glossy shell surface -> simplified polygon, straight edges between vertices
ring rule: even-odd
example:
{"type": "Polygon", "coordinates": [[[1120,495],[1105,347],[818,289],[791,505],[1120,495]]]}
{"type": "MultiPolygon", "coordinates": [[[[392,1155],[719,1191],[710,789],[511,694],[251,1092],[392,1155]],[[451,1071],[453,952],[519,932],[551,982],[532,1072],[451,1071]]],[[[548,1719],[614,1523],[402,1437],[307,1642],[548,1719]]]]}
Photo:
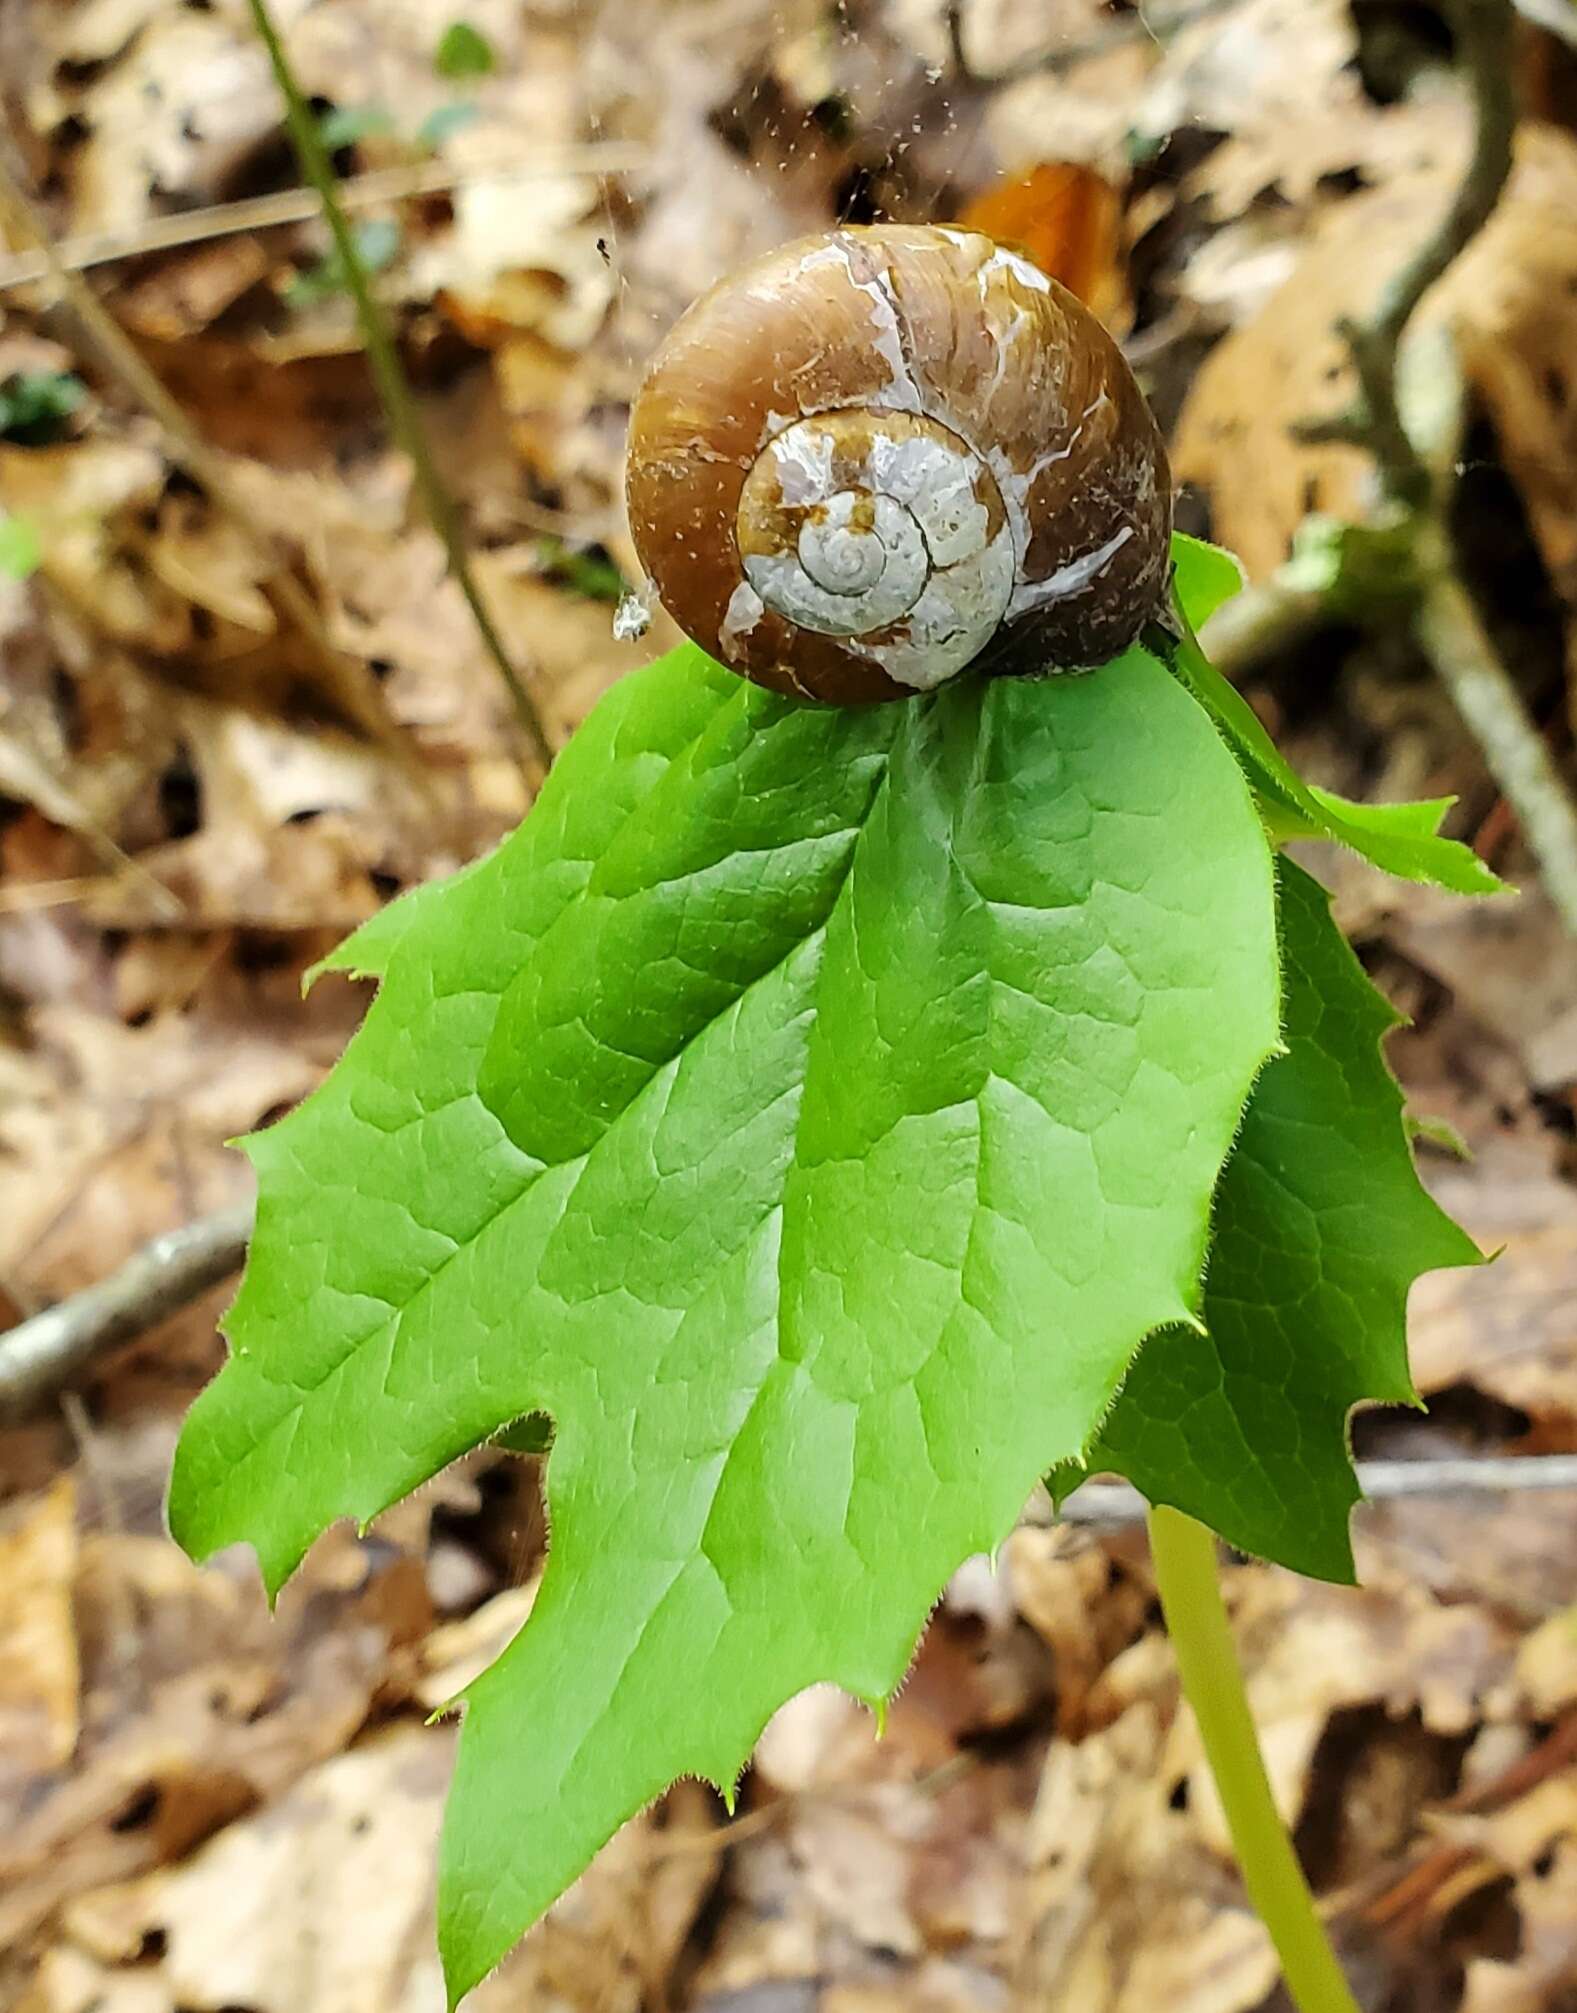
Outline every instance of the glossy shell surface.
{"type": "Polygon", "coordinates": [[[781,247],[701,297],[660,349],[631,415],[628,498],[636,549],[670,613],[711,655],[771,689],[841,704],[895,698],[930,689],[972,665],[1004,675],[1090,668],[1120,652],[1165,605],[1172,488],[1163,441],[1126,362],[1102,326],[1073,296],[1022,257],[976,233],[916,225],[843,229],[781,247]]]}

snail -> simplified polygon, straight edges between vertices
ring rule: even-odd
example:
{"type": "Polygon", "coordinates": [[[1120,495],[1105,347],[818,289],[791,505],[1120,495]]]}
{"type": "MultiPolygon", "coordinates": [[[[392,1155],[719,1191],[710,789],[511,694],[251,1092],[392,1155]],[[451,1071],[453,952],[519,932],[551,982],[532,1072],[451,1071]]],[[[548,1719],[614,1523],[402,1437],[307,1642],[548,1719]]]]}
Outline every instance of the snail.
{"type": "Polygon", "coordinates": [[[936,226],[845,227],[782,246],[717,285],[682,316],[657,354],[631,411],[627,484],[630,525],[639,557],[669,613],[711,656],[762,686],[804,698],[847,704],[912,697],[972,668],[1007,676],[1089,668],[1122,652],[1151,621],[1167,622],[1172,492],[1164,441],[1125,359],[1102,325],[1075,297],[1019,254],[978,233],[936,226]]]}

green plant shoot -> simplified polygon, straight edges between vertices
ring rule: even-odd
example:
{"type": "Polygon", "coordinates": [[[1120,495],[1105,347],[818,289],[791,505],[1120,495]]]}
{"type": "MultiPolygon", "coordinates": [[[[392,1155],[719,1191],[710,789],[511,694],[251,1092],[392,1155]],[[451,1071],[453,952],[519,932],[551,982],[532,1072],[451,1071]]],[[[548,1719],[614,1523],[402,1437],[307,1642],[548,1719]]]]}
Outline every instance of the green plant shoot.
{"type": "Polygon", "coordinates": [[[1412,1277],[1477,1255],[1419,1188],[1380,1038],[1393,1020],[1337,932],[1318,886],[1273,850],[1279,837],[1334,838],[1394,872],[1474,891],[1497,885],[1469,851],[1436,835],[1443,804],[1364,808],[1304,786],[1192,636],[1238,578],[1225,556],[1181,538],[1174,549],[1187,636],[1072,678],[960,680],[905,704],[830,710],[768,696],[687,646],[618,685],[563,752],[524,826],[492,856],[389,907],[326,962],[380,982],[363,1026],[327,1083],[294,1114],[245,1143],[259,1176],[258,1232],[228,1328],[232,1359],[189,1416],[171,1480],[171,1525],[194,1557],[250,1541],[272,1593],[336,1518],[367,1522],[466,1450],[521,1422],[530,1445],[550,1417],[551,1557],[529,1622],[464,1696],[465,1724],[441,1857],[440,1936],[452,1996],[479,1981],[630,1815],[685,1772],[732,1792],[767,1717],[811,1682],[831,1679],[881,1710],[949,1573],[1006,1536],[1034,1484],[1107,1468],[1239,1544],[1319,1576],[1350,1576],[1348,1414],[1358,1401],[1411,1402],[1402,1319],[1412,1277]]]}

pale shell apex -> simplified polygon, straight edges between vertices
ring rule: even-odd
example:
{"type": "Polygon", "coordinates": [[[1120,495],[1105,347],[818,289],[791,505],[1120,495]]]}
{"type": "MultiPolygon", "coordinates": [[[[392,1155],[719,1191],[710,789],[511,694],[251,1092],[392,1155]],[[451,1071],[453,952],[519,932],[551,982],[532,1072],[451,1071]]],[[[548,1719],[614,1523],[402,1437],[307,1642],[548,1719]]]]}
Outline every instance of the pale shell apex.
{"type": "Polygon", "coordinates": [[[681,318],[658,353],[632,410],[627,485],[632,537],[661,599],[679,625],[720,662],[777,691],[842,704],[912,696],[972,668],[1010,676],[1087,668],[1118,654],[1164,609],[1170,568],[1171,481],[1162,437],[1124,358],[1100,323],[1070,293],[1023,258],[980,234],[935,226],[848,227],[783,246],[712,289],[681,318]]]}

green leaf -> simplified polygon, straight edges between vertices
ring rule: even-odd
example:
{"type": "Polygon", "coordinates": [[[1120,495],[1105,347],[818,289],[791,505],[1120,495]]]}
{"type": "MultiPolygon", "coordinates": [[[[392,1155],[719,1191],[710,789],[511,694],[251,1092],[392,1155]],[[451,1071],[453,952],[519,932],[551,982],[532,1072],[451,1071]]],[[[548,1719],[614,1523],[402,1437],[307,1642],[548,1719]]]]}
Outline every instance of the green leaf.
{"type": "Polygon", "coordinates": [[[387,108],[375,103],[367,103],[332,107],[318,116],[318,136],[325,149],[333,153],[372,135],[392,132],[395,122],[387,108]]]}
{"type": "Polygon", "coordinates": [[[1367,522],[1357,524],[1315,512],[1307,515],[1294,533],[1290,556],[1276,571],[1275,580],[1289,589],[1320,595],[1334,620],[1367,620],[1384,611],[1398,616],[1416,601],[1420,586],[1416,514],[1393,505],[1367,522]]]}
{"type": "Polygon", "coordinates": [[[324,1089],[251,1145],[261,1192],[254,1250],[230,1324],[233,1358],[188,1419],[171,1483],[171,1527],[195,1556],[250,1539],[274,1588],[334,1517],[370,1518],[465,1448],[532,1412],[552,1415],[550,1564],[529,1625],[470,1693],[441,1874],[442,1943],[452,1990],[474,1984],[626,1818],[682,1772],[731,1785],[772,1710],[818,1678],[877,1702],[896,1686],[936,1593],[962,1557],[1000,1541],[1040,1472],[1084,1448],[1143,1335],[1196,1310],[1210,1199],[1252,1080],[1278,1038],[1273,872],[1243,775],[1178,682],[1138,650],[1085,678],[964,683],[910,704],[838,711],[773,699],[685,650],[625,682],[593,712],[514,840],[449,886],[420,889],[354,938],[335,963],[384,975],[366,1024],[324,1089]]]}
{"type": "Polygon", "coordinates": [[[1174,533],[1172,541],[1175,592],[1190,625],[1196,630],[1202,627],[1218,609],[1242,591],[1246,574],[1236,556],[1229,551],[1181,533],[1174,533]]]}
{"type": "Polygon", "coordinates": [[[1404,1123],[1410,1141],[1425,1143],[1452,1158],[1462,1162],[1470,1162],[1474,1157],[1471,1149],[1461,1132],[1444,1117],[1433,1114],[1420,1114],[1404,1111],[1404,1123]]]}
{"type": "Polygon", "coordinates": [[[26,446],[45,446],[64,438],[69,420],[86,399],[86,386],[75,374],[59,372],[17,372],[0,381],[0,438],[26,446]]]}
{"type": "MultiPolygon", "coordinates": [[[[1479,1262],[1478,1249],[1423,1191],[1409,1151],[1401,1094],[1381,1055],[1381,1039],[1399,1018],[1371,984],[1331,918],[1327,895],[1312,879],[1284,860],[1279,875],[1287,1050],[1260,1077],[1219,1190],[1205,1298],[1205,1332],[1175,1327],[1147,1339],[1089,1456],[1090,1469],[1111,1469],[1130,1478],[1150,1500],[1183,1509],[1247,1551],[1320,1578],[1353,1578],[1348,1514],[1360,1494],[1349,1453],[1346,1419],[1357,1402],[1417,1403],[1407,1366],[1405,1311],[1409,1286],[1422,1271],[1479,1262]]],[[[1083,1477],[1064,1474],[1059,1489],[1083,1477]]]]}
{"type": "Polygon", "coordinates": [[[29,578],[38,568],[42,560],[42,550],[36,525],[29,517],[0,513],[0,574],[19,581],[29,578]]]}
{"type": "Polygon", "coordinates": [[[1242,581],[1235,559],[1201,542],[1179,535],[1173,541],[1177,594],[1191,631],[1173,650],[1173,669],[1215,720],[1236,752],[1264,806],[1269,827],[1277,840],[1328,839],[1346,845],[1384,870],[1409,880],[1433,883],[1460,893],[1486,894],[1506,891],[1504,883],[1464,844],[1437,836],[1440,822],[1455,800],[1449,797],[1425,802],[1379,805],[1360,804],[1304,783],[1283,757],[1249,704],[1209,661],[1191,630],[1230,595],[1229,574],[1242,581]]]}
{"type": "Polygon", "coordinates": [[[552,1445],[553,1432],[551,1419],[541,1413],[530,1413],[511,1423],[494,1436],[492,1444],[525,1455],[539,1455],[547,1452],[552,1445]]]}
{"type": "Polygon", "coordinates": [[[471,100],[456,100],[448,104],[437,107],[420,123],[415,136],[418,145],[428,151],[438,151],[448,139],[473,123],[480,115],[480,107],[471,100]]]}
{"type": "Polygon", "coordinates": [[[618,567],[602,548],[575,549],[556,537],[549,536],[538,539],[537,554],[544,578],[561,584],[584,598],[617,604],[627,590],[627,585],[618,567]]]}
{"type": "Polygon", "coordinates": [[[495,56],[490,42],[480,30],[464,19],[456,19],[445,29],[436,46],[433,59],[436,72],[452,81],[486,75],[495,69],[495,56]]]}

